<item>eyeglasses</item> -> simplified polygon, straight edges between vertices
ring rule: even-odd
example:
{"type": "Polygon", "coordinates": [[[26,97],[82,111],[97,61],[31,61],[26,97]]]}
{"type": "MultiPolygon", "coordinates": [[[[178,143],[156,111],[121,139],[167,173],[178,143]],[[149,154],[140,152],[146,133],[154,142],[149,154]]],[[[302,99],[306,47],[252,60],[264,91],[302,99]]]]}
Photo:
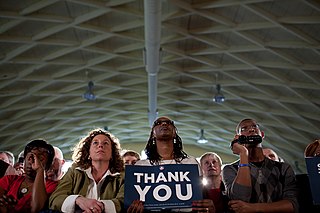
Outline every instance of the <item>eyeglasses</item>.
{"type": "Polygon", "coordinates": [[[170,120],[156,120],[153,125],[154,127],[163,124],[161,123],[166,123],[167,125],[171,125],[169,124],[174,125],[174,121],[170,120]]]}
{"type": "Polygon", "coordinates": [[[241,127],[240,130],[242,132],[247,132],[251,129],[255,129],[255,130],[259,129],[259,125],[257,124],[253,124],[253,125],[241,127]]]}

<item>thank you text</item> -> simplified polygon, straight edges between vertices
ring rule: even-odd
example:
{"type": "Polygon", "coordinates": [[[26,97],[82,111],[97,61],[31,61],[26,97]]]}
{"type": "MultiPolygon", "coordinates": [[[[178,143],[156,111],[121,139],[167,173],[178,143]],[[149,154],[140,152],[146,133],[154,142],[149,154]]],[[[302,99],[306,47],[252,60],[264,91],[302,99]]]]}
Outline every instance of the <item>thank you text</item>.
{"type": "Polygon", "coordinates": [[[194,164],[167,164],[169,165],[149,166],[126,166],[125,183],[125,207],[128,208],[133,200],[140,200],[144,202],[144,209],[162,209],[183,208],[192,207],[192,200],[198,200],[202,199],[201,182],[199,176],[198,165],[194,164]]]}

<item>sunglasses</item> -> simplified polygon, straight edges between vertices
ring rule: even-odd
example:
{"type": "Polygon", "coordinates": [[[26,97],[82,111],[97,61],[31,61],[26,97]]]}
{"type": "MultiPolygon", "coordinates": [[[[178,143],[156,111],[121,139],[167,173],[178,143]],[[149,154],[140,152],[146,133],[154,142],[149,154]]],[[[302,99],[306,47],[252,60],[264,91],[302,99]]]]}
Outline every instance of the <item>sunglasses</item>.
{"type": "Polygon", "coordinates": [[[156,120],[153,125],[154,127],[163,124],[161,123],[166,123],[168,125],[174,125],[174,121],[170,120],[156,120]]]}

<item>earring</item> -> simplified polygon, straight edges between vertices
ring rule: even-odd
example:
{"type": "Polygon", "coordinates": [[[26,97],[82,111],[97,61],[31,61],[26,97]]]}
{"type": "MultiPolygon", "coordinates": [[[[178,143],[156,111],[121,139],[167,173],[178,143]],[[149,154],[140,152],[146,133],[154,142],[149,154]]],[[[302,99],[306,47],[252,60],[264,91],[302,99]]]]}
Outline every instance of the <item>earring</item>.
{"type": "Polygon", "coordinates": [[[88,159],[91,160],[91,156],[89,156],[88,159]]]}
{"type": "Polygon", "coordinates": [[[176,144],[176,139],[174,137],[173,143],[176,144]]]}
{"type": "Polygon", "coordinates": [[[156,138],[154,136],[152,144],[155,145],[156,143],[156,138]]]}

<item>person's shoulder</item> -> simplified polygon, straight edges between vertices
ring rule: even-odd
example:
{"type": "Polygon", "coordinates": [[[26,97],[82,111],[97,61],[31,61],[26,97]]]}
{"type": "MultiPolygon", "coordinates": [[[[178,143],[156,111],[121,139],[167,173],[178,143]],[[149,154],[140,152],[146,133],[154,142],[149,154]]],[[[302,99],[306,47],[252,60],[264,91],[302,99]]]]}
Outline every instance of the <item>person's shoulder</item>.
{"type": "Polygon", "coordinates": [[[290,164],[286,162],[280,162],[276,161],[276,163],[278,166],[279,167],[283,169],[284,170],[288,170],[288,169],[293,171],[293,169],[291,165],[292,164],[290,164]]]}
{"type": "Polygon", "coordinates": [[[241,160],[236,160],[236,161],[224,164],[224,167],[233,167],[238,166],[238,165],[240,161],[241,160]]]}
{"type": "Polygon", "coordinates": [[[236,161],[229,163],[224,164],[222,167],[222,171],[231,170],[235,171],[233,170],[238,170],[239,160],[236,160],[236,161]]]}
{"type": "Polygon", "coordinates": [[[275,161],[266,157],[265,160],[266,163],[269,164],[274,164],[272,165],[276,166],[280,168],[285,167],[291,167],[291,165],[289,163],[285,162],[283,162],[275,161]]]}
{"type": "Polygon", "coordinates": [[[125,177],[125,173],[124,171],[120,171],[122,172],[118,172],[113,174],[111,174],[107,176],[111,181],[111,179],[116,180],[122,182],[124,182],[125,177]]]}
{"type": "Polygon", "coordinates": [[[183,159],[181,162],[183,164],[199,164],[196,158],[192,156],[188,156],[188,157],[183,159]]]}
{"type": "Polygon", "coordinates": [[[73,162],[69,168],[72,169],[80,168],[78,164],[74,163],[73,162]]]}
{"type": "Polygon", "coordinates": [[[118,173],[118,175],[120,178],[124,178],[125,176],[125,171],[120,171],[122,172],[118,173]]]}
{"type": "Polygon", "coordinates": [[[18,181],[24,181],[25,180],[25,176],[23,175],[8,175],[4,176],[11,180],[18,181]]]}
{"type": "Polygon", "coordinates": [[[291,166],[289,163],[285,162],[278,162],[277,160],[277,163],[288,167],[292,167],[291,166]]]}
{"type": "Polygon", "coordinates": [[[73,163],[68,169],[68,170],[64,175],[62,178],[66,176],[68,177],[69,175],[69,177],[72,176],[83,176],[81,175],[85,174],[85,169],[78,166],[77,164],[73,163]]]}
{"type": "Polygon", "coordinates": [[[0,178],[1,183],[6,185],[6,184],[10,185],[14,183],[20,183],[18,182],[22,183],[24,181],[25,177],[26,176],[18,175],[6,175],[0,178]]]}
{"type": "Polygon", "coordinates": [[[69,169],[70,170],[74,172],[78,172],[82,173],[85,172],[86,169],[82,167],[75,163],[73,163],[69,169]]]}
{"type": "Polygon", "coordinates": [[[16,175],[6,175],[2,177],[0,179],[1,180],[3,181],[4,180],[7,180],[5,181],[13,179],[16,175]]]}
{"type": "Polygon", "coordinates": [[[46,187],[51,186],[57,186],[59,182],[60,181],[54,180],[46,180],[46,187]]]}
{"type": "Polygon", "coordinates": [[[292,167],[289,163],[285,162],[282,162],[276,161],[266,158],[265,160],[268,164],[272,164],[274,167],[278,168],[278,169],[280,173],[286,173],[286,175],[289,171],[289,173],[293,173],[294,172],[292,167]]]}
{"type": "Polygon", "coordinates": [[[150,161],[146,159],[142,160],[137,161],[135,165],[140,166],[151,166],[150,161]]]}

